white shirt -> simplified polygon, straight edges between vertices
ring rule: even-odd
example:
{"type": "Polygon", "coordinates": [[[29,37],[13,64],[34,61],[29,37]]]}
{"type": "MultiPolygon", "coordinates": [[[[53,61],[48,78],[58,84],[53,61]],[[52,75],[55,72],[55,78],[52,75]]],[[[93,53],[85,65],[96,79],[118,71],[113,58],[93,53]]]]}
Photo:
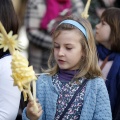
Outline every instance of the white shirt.
{"type": "Polygon", "coordinates": [[[13,80],[11,76],[12,75],[11,68],[11,56],[7,56],[5,57],[0,59],[0,120],[15,120],[18,112],[20,100],[20,97],[21,93],[17,86],[13,86],[13,80]]]}

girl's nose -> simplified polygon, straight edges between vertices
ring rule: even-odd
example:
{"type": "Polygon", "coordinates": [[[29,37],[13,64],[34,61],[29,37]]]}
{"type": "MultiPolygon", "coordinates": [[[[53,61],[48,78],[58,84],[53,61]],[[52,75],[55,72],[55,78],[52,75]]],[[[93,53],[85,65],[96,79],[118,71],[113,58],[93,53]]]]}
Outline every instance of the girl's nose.
{"type": "Polygon", "coordinates": [[[100,23],[96,24],[95,28],[98,29],[99,28],[99,24],[100,23]]]}
{"type": "Polygon", "coordinates": [[[60,56],[64,56],[64,52],[62,48],[60,48],[58,54],[60,56]]]}

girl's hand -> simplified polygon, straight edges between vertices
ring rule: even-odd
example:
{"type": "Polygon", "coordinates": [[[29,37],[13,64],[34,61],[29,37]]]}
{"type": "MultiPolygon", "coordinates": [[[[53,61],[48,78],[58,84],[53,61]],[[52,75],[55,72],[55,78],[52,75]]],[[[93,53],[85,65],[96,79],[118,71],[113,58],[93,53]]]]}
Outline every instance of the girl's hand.
{"type": "Polygon", "coordinates": [[[31,120],[38,120],[39,118],[42,114],[42,108],[40,104],[40,102],[39,104],[37,100],[38,110],[38,112],[36,113],[33,108],[34,108],[34,101],[29,101],[27,105],[26,111],[27,117],[31,120]]]}

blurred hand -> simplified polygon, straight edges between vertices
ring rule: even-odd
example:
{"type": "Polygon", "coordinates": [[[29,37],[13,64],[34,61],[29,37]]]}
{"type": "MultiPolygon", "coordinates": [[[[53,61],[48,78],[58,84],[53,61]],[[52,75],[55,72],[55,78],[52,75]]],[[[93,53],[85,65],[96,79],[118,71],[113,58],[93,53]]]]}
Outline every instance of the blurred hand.
{"type": "Polygon", "coordinates": [[[40,102],[39,104],[37,99],[38,112],[35,112],[34,107],[34,101],[32,101],[30,100],[27,105],[26,111],[27,117],[31,120],[38,120],[42,114],[42,108],[40,104],[40,102]]]}

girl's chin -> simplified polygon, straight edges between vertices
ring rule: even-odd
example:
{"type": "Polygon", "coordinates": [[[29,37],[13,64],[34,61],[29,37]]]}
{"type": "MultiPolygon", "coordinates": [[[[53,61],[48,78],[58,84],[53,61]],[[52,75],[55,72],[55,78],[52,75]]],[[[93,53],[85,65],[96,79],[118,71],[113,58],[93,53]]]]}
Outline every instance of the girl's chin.
{"type": "Polygon", "coordinates": [[[59,68],[65,70],[69,69],[69,67],[67,67],[59,65],[59,68]]]}

